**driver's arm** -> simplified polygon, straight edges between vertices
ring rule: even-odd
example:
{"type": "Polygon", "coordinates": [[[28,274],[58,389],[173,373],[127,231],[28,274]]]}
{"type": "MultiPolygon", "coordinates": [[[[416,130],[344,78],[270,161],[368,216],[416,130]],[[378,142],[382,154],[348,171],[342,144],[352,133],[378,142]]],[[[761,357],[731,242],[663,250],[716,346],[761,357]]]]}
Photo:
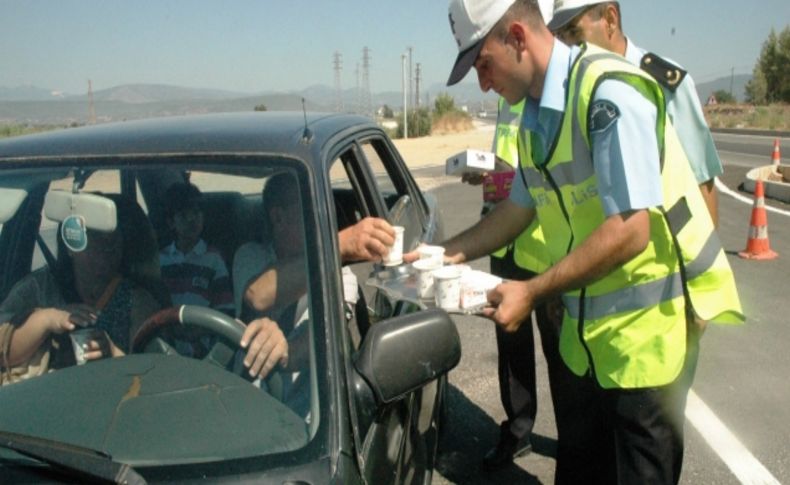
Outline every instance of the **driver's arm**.
{"type": "Polygon", "coordinates": [[[306,293],[306,281],[304,277],[304,259],[293,259],[286,261],[278,262],[251,281],[244,291],[243,298],[246,303],[257,311],[262,312],[275,306],[284,307],[293,302],[306,293]]]}
{"type": "Polygon", "coordinates": [[[376,217],[367,217],[340,231],[338,235],[340,248],[341,262],[346,263],[360,261],[379,261],[388,254],[395,241],[395,230],[386,220],[376,217]]]}

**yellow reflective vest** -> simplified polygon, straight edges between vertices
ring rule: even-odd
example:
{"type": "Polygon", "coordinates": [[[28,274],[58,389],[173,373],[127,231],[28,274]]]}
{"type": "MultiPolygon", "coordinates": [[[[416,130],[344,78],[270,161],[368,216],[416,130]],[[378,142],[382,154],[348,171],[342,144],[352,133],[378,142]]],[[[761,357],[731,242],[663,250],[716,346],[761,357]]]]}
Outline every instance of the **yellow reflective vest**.
{"type": "Polygon", "coordinates": [[[595,89],[603,79],[619,79],[631,85],[657,108],[656,134],[660,151],[663,205],[649,209],[650,239],[645,250],[604,277],[583,288],[563,294],[565,310],[560,338],[560,352],[565,363],[577,375],[592,374],[603,388],[643,388],[669,384],[677,378],[683,366],[686,350],[687,315],[692,311],[703,320],[724,323],[742,323],[744,319],[731,269],[674,129],[667,120],[662,90],[652,78],[620,57],[591,45],[586,45],[574,62],[569,76],[566,106],[557,140],[544,165],[538,166],[531,159],[528,133],[520,135],[522,173],[533,198],[551,262],[558,261],[581,244],[605,219],[592,160],[590,139],[587,127],[589,109],[595,89]]]}
{"type": "MultiPolygon", "coordinates": [[[[495,140],[495,155],[516,169],[519,163],[518,136],[521,118],[525,103],[525,99],[514,105],[509,105],[505,99],[500,97],[499,101],[495,140]]],[[[537,273],[545,271],[549,266],[542,232],[536,218],[517,238],[513,243],[515,263],[521,268],[537,273]]],[[[491,254],[492,257],[502,258],[506,255],[508,247],[504,247],[491,254]]]]}

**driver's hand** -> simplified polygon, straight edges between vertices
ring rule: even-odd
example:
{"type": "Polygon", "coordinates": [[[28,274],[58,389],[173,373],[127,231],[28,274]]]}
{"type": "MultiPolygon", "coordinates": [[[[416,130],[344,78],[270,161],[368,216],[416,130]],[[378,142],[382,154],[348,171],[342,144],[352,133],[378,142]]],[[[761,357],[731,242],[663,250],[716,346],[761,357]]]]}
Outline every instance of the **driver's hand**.
{"type": "Polygon", "coordinates": [[[247,326],[241,339],[240,346],[247,351],[243,361],[249,372],[250,376],[254,378],[267,376],[274,367],[279,364],[283,367],[287,367],[288,361],[288,344],[284,334],[277,323],[267,318],[261,318],[252,321],[247,326]]]}
{"type": "Polygon", "coordinates": [[[365,261],[381,261],[389,252],[389,248],[395,243],[395,230],[386,220],[375,217],[367,217],[339,232],[339,242],[342,262],[365,261]]]}

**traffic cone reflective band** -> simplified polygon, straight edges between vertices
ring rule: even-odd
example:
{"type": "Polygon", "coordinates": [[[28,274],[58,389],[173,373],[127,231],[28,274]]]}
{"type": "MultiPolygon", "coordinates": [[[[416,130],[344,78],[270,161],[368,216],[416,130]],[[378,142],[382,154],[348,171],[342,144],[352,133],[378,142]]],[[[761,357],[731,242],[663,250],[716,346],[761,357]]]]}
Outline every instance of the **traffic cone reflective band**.
{"type": "Polygon", "coordinates": [[[777,137],[774,142],[772,156],[772,164],[775,165],[781,165],[780,150],[779,140],[777,137]]]}
{"type": "Polygon", "coordinates": [[[777,258],[778,254],[770,249],[767,227],[767,216],[764,199],[764,188],[762,180],[758,179],[755,184],[754,201],[750,224],[747,246],[744,251],[739,252],[740,258],[751,259],[765,260],[777,258]]]}

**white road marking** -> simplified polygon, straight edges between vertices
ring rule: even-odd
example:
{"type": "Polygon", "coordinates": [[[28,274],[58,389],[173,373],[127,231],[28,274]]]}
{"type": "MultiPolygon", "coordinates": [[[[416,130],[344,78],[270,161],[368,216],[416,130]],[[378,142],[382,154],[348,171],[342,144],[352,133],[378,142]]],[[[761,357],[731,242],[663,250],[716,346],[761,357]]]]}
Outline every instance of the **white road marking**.
{"type": "MultiPolygon", "coordinates": [[[[722,182],[716,177],[715,182],[717,190],[730,196],[734,198],[750,205],[753,205],[753,200],[738,193],[734,191],[729,188],[722,182]]],[[[769,206],[765,206],[765,210],[786,216],[790,216],[790,211],[788,211],[769,206]]]]}
{"type": "Polygon", "coordinates": [[[728,467],[742,484],[780,485],[780,483],[749,451],[729,430],[696,394],[690,389],[685,414],[688,420],[702,436],[713,450],[728,467]]]}

